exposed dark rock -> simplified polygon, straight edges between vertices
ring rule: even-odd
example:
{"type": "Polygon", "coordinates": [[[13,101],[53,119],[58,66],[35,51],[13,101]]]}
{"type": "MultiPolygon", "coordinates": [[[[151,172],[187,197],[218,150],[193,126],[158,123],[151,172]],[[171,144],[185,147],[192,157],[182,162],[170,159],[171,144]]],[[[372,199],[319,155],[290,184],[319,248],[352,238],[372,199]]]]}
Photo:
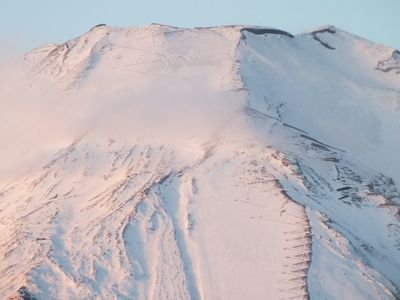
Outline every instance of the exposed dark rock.
{"type": "Polygon", "coordinates": [[[318,41],[321,45],[328,49],[333,50],[337,49],[335,48],[319,38],[318,35],[318,34],[327,33],[332,34],[336,34],[336,30],[332,27],[328,27],[320,30],[314,31],[311,33],[314,40],[318,41]]]}
{"type": "Polygon", "coordinates": [[[387,59],[379,61],[377,65],[376,69],[388,73],[386,72],[395,71],[397,75],[398,74],[400,73],[400,51],[398,50],[394,50],[391,56],[387,59]]]}
{"type": "Polygon", "coordinates": [[[276,29],[262,28],[250,27],[246,27],[242,29],[241,28],[241,32],[249,32],[258,35],[270,34],[274,34],[286,36],[290,38],[294,38],[295,37],[291,34],[285,31],[276,29]]]}
{"type": "Polygon", "coordinates": [[[96,25],[89,30],[92,30],[96,28],[107,26],[108,25],[103,23],[101,24],[96,25]]]}
{"type": "Polygon", "coordinates": [[[327,27],[329,28],[325,28],[320,30],[313,31],[312,34],[325,33],[335,34],[337,33],[335,29],[332,27],[327,27]]]}
{"type": "Polygon", "coordinates": [[[35,297],[28,291],[27,287],[23,286],[20,288],[19,288],[15,296],[9,299],[10,300],[39,300],[39,299],[35,297]]]}

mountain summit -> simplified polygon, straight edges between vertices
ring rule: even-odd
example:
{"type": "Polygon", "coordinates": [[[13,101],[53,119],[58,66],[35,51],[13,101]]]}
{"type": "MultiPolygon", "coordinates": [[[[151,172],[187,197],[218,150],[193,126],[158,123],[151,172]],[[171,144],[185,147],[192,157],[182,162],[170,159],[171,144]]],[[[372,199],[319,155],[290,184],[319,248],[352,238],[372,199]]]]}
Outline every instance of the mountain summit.
{"type": "Polygon", "coordinates": [[[0,205],[0,297],[7,299],[400,299],[400,159],[398,153],[400,146],[400,51],[373,43],[332,26],[326,26],[297,35],[273,28],[253,26],[232,26],[186,29],[156,24],[137,28],[117,28],[100,24],[81,36],[59,45],[51,44],[35,49],[19,60],[0,69],[1,137],[0,205]]]}

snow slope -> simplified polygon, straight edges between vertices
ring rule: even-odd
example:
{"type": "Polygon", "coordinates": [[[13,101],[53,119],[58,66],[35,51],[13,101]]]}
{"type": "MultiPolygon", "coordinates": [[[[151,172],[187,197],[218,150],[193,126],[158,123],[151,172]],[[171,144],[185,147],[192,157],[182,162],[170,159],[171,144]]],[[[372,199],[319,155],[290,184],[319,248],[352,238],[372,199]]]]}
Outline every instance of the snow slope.
{"type": "Polygon", "coordinates": [[[325,26],[297,36],[277,29],[251,26],[232,26],[186,29],[154,24],[141,28],[116,28],[103,25],[61,45],[46,45],[31,52],[18,61],[0,68],[2,123],[1,129],[0,216],[0,296],[7,299],[400,299],[400,185],[399,137],[400,80],[398,51],[357,37],[332,26],[325,26]]]}

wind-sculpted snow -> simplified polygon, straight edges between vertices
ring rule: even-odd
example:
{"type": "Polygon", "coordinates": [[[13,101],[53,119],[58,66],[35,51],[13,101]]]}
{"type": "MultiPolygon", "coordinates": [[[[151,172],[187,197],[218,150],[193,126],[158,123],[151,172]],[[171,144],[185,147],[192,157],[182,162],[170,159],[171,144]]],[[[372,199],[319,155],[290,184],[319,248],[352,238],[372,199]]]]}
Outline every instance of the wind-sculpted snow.
{"type": "Polygon", "coordinates": [[[185,29],[154,24],[143,28],[114,28],[101,24],[82,36],[60,45],[47,45],[28,54],[17,64],[6,66],[0,71],[0,78],[5,88],[0,91],[0,102],[5,109],[0,115],[5,125],[0,130],[0,137],[5,146],[1,149],[0,195],[0,297],[7,299],[400,299],[400,212],[398,140],[400,91],[399,77],[396,73],[396,50],[369,42],[329,25],[297,36],[276,29],[246,26],[185,29]]]}
{"type": "MultiPolygon", "coordinates": [[[[24,287],[37,298],[63,299],[90,298],[100,294],[102,298],[170,298],[179,299],[216,297],[222,295],[257,297],[268,289],[272,295],[290,295],[290,289],[298,287],[297,295],[307,297],[306,272],[310,258],[310,230],[304,209],[287,198],[277,180],[266,171],[267,163],[255,161],[259,152],[242,153],[220,144],[220,150],[212,155],[207,148],[190,163],[179,162],[174,151],[165,146],[156,147],[135,145],[131,147],[110,142],[94,146],[78,143],[63,151],[56,159],[32,176],[6,189],[2,194],[2,254],[6,259],[1,262],[2,279],[0,289],[4,296],[24,287]],[[231,284],[239,282],[243,275],[252,277],[251,289],[244,289],[239,285],[235,288],[231,284]],[[265,227],[263,238],[255,234],[260,227],[265,227]],[[297,257],[292,251],[301,246],[299,253],[305,257],[297,257]],[[228,266],[231,261],[231,267],[221,269],[220,264],[228,266]],[[248,253],[250,244],[257,247],[248,253]],[[269,251],[265,253],[263,245],[268,245],[269,251]],[[250,267],[250,261],[260,262],[250,267]],[[296,267],[301,261],[301,268],[296,267]]],[[[265,153],[267,159],[271,154],[271,150],[256,149],[265,153]]]]}

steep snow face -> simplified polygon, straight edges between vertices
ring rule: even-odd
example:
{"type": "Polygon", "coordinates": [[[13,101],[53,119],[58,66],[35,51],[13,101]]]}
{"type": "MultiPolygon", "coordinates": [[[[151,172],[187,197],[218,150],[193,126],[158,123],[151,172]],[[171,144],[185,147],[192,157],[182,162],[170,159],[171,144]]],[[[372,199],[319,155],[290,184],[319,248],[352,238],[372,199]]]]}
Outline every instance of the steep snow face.
{"type": "Polygon", "coordinates": [[[6,125],[0,131],[0,138],[8,143],[0,150],[1,162],[0,181],[5,185],[0,191],[0,293],[2,298],[41,299],[379,299],[400,298],[400,213],[398,140],[400,96],[399,58],[397,50],[374,44],[329,25],[297,36],[272,28],[244,26],[186,29],[154,24],[143,28],[115,28],[98,25],[82,36],[60,45],[46,45],[27,54],[19,63],[3,67],[0,74],[2,84],[0,117],[6,125]]]}
{"type": "Polygon", "coordinates": [[[400,198],[397,189],[399,169],[398,157],[396,151],[400,141],[396,136],[400,125],[398,108],[400,81],[396,73],[383,72],[376,67],[390,51],[382,46],[378,46],[333,27],[327,27],[293,38],[278,36],[257,36],[247,33],[245,41],[241,46],[241,67],[242,77],[249,92],[249,104],[245,111],[253,118],[254,127],[266,143],[272,140],[271,144],[286,155],[301,183],[285,176],[280,181],[292,198],[306,207],[313,233],[313,261],[308,276],[309,289],[311,297],[328,299],[353,297],[366,298],[384,298],[389,289],[398,298],[399,272],[398,238],[394,238],[393,230],[397,231],[399,219],[398,207],[400,198]],[[391,179],[365,167],[371,167],[394,178],[395,182],[391,179]]]}
{"type": "Polygon", "coordinates": [[[307,131],[315,138],[319,138],[348,152],[364,163],[394,178],[400,184],[399,156],[393,150],[400,146],[400,141],[397,137],[399,126],[398,120],[400,104],[400,80],[398,74],[381,70],[384,61],[393,59],[393,49],[386,48],[354,36],[333,27],[324,27],[313,32],[299,36],[294,39],[284,38],[274,36],[261,38],[253,35],[247,35],[246,46],[243,51],[243,60],[249,63],[242,66],[250,92],[258,99],[257,106],[275,105],[275,109],[286,122],[307,131]]]}

